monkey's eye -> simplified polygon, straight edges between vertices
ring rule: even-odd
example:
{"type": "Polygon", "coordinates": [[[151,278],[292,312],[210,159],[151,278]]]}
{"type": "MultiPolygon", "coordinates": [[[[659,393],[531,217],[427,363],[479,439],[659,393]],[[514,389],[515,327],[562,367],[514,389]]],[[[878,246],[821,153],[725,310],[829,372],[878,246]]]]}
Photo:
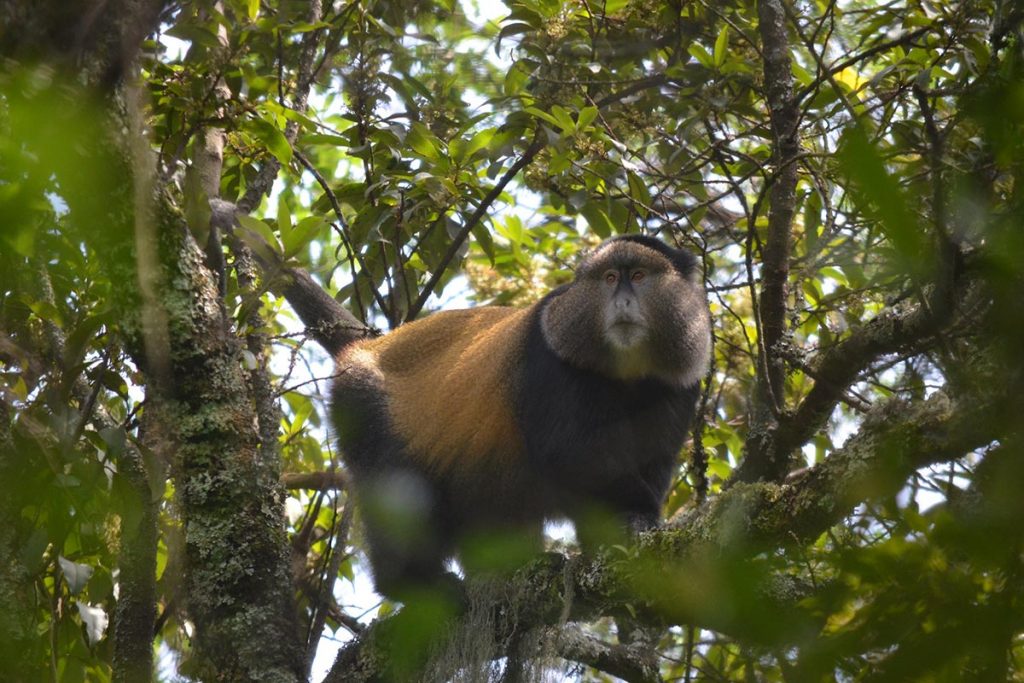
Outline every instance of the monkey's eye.
{"type": "Polygon", "coordinates": [[[645,271],[641,270],[636,270],[631,275],[631,280],[634,282],[639,282],[643,280],[646,275],[645,271]]]}
{"type": "Polygon", "coordinates": [[[614,271],[607,271],[604,276],[605,282],[610,285],[616,284],[618,280],[618,273],[614,271]]]}

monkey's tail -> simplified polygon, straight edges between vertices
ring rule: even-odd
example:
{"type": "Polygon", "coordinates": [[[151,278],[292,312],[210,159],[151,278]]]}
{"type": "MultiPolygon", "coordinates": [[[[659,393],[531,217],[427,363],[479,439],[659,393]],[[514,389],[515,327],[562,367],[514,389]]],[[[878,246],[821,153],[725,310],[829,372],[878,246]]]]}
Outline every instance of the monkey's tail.
{"type": "Polygon", "coordinates": [[[306,327],[309,334],[333,356],[337,356],[348,345],[372,334],[372,330],[361,322],[347,309],[331,296],[303,270],[288,268],[283,272],[289,283],[282,292],[306,327]]]}

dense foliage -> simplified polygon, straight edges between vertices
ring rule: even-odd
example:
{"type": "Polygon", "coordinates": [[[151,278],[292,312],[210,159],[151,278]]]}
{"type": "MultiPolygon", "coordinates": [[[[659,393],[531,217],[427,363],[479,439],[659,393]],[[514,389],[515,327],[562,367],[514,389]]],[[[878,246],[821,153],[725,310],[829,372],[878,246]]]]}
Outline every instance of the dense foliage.
{"type": "Polygon", "coordinates": [[[668,0],[507,0],[506,6],[450,0],[144,0],[100,3],[51,1],[0,3],[0,505],[0,680],[146,680],[175,671],[202,680],[305,680],[325,633],[354,634],[329,680],[353,679],[374,668],[411,678],[441,613],[386,605],[377,622],[341,601],[362,574],[359,529],[325,419],[330,331],[310,326],[303,306],[330,322],[345,321],[297,284],[320,285],[362,323],[383,331],[445,306],[528,303],[569,278],[578,253],[611,234],[644,231],[694,251],[703,261],[714,322],[715,360],[667,508],[669,528],[603,557],[527,569],[536,598],[489,653],[509,663],[529,630],[546,669],[581,680],[1017,680],[1024,675],[1024,454],[1019,421],[1024,241],[1024,8],[1002,0],[668,0]],[[395,662],[368,664],[371,644],[395,662]]]}

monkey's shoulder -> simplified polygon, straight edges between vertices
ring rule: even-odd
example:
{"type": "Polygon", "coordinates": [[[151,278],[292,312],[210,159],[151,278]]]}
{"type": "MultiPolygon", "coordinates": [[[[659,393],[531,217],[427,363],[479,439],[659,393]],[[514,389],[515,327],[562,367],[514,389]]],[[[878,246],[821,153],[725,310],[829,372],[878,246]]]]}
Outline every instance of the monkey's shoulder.
{"type": "Polygon", "coordinates": [[[399,328],[381,338],[360,342],[339,356],[335,393],[361,392],[369,383],[384,400],[390,423],[408,450],[433,469],[455,469],[471,464],[517,459],[521,451],[521,439],[513,411],[514,386],[531,317],[529,308],[483,307],[471,309],[441,312],[399,328]]]}

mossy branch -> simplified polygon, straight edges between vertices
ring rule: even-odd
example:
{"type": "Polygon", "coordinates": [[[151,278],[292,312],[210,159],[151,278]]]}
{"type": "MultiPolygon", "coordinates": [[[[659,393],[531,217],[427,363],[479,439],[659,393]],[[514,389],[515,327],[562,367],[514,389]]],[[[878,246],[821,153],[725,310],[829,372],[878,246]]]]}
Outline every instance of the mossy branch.
{"type": "MultiPolygon", "coordinates": [[[[824,462],[795,475],[783,483],[739,483],[695,509],[684,510],[662,528],[643,534],[626,556],[615,550],[595,558],[571,558],[550,554],[517,574],[491,608],[497,611],[508,609],[508,595],[516,596],[514,629],[525,630],[630,613],[637,614],[644,622],[663,625],[696,624],[754,644],[782,646],[821,629],[814,615],[799,604],[815,588],[787,574],[775,572],[770,551],[811,543],[853,511],[857,504],[894,495],[914,471],[930,464],[952,460],[993,440],[990,399],[954,402],[939,391],[927,399],[913,403],[890,401],[869,413],[860,431],[824,462]]],[[[402,612],[376,622],[341,652],[328,678],[330,682],[375,680],[392,660],[394,621],[403,619],[402,612]]],[[[615,649],[617,670],[643,671],[643,662],[624,649],[615,649]]],[[[497,633],[493,642],[511,642],[508,633],[497,633]]],[[[588,665],[600,666],[601,657],[586,659],[588,665]]],[[[511,627],[507,621],[496,621],[502,629],[511,627]]],[[[572,656],[570,647],[561,654],[572,656]]]]}

